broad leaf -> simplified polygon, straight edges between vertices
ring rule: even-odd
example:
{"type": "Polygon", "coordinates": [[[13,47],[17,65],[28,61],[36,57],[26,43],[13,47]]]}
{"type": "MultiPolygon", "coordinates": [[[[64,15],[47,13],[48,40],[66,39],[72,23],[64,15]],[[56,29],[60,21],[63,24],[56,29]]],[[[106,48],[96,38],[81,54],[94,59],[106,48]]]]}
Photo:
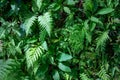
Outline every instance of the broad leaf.
{"type": "Polygon", "coordinates": [[[102,15],[110,13],[114,11],[114,9],[110,8],[104,8],[100,10],[97,12],[97,14],[102,15]]]}
{"type": "Polygon", "coordinates": [[[71,13],[70,9],[68,7],[64,7],[64,11],[69,14],[71,13]]]}
{"type": "Polygon", "coordinates": [[[74,5],[79,1],[73,0],[67,0],[67,4],[70,5],[74,5]]]}
{"type": "Polygon", "coordinates": [[[67,72],[71,72],[71,71],[70,67],[67,66],[61,63],[58,64],[59,69],[61,69],[63,71],[67,72]]]}
{"type": "Polygon", "coordinates": [[[48,50],[47,42],[45,41],[44,41],[41,46],[46,50],[48,50]]]}
{"type": "Polygon", "coordinates": [[[60,80],[60,77],[58,71],[55,71],[53,77],[54,80],[60,80]]]}
{"type": "Polygon", "coordinates": [[[64,53],[61,53],[58,59],[60,61],[66,61],[72,59],[72,56],[64,53]]]}

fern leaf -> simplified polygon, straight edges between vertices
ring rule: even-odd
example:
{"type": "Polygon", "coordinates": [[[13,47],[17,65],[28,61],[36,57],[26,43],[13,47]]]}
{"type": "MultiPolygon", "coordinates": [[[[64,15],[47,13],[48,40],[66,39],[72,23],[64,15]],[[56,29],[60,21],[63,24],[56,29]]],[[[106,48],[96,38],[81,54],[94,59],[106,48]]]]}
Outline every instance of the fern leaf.
{"type": "Polygon", "coordinates": [[[48,12],[46,13],[42,16],[40,16],[38,17],[38,21],[43,28],[45,28],[45,29],[50,37],[52,26],[52,21],[51,14],[48,12]]]}
{"type": "Polygon", "coordinates": [[[28,49],[26,52],[26,56],[27,66],[28,68],[32,67],[34,63],[38,60],[43,53],[43,48],[40,46],[36,46],[38,47],[33,47],[28,49]]]}
{"type": "Polygon", "coordinates": [[[24,28],[26,32],[26,35],[28,35],[30,31],[30,28],[33,24],[36,19],[36,16],[32,16],[32,17],[26,20],[24,24],[25,26],[25,28],[24,28]]]}
{"type": "Polygon", "coordinates": [[[108,74],[107,74],[105,69],[103,68],[99,71],[98,76],[103,80],[110,80],[110,78],[108,74]]]}
{"type": "Polygon", "coordinates": [[[97,45],[96,49],[104,47],[104,46],[106,42],[109,38],[108,33],[108,31],[106,31],[102,33],[97,39],[97,45]]]}
{"type": "Polygon", "coordinates": [[[81,74],[80,75],[81,80],[92,80],[88,78],[86,74],[83,73],[81,74]]]}
{"type": "Polygon", "coordinates": [[[10,59],[6,60],[8,61],[0,60],[0,80],[3,80],[12,70],[12,66],[16,64],[15,63],[14,60],[10,59]]]}

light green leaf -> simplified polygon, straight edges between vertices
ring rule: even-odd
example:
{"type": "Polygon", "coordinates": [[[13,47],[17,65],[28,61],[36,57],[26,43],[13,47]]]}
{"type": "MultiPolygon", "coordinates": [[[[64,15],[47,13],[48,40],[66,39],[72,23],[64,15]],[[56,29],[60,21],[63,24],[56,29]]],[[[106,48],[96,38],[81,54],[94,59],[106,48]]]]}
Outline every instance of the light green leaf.
{"type": "Polygon", "coordinates": [[[91,32],[95,30],[96,25],[97,24],[93,22],[91,25],[90,32],[91,30],[91,32]]]}
{"type": "Polygon", "coordinates": [[[97,49],[99,49],[99,47],[104,48],[103,46],[104,46],[106,42],[109,38],[109,34],[108,36],[109,31],[105,31],[101,34],[100,35],[97,39],[97,49]]]}
{"type": "Polygon", "coordinates": [[[5,31],[7,31],[3,28],[0,28],[0,39],[5,37],[5,31]]]}
{"type": "Polygon", "coordinates": [[[44,0],[37,0],[36,2],[38,9],[40,9],[42,5],[42,1],[44,0]]]}
{"type": "Polygon", "coordinates": [[[103,25],[103,23],[97,18],[92,16],[90,19],[92,21],[100,24],[103,25]]]}
{"type": "Polygon", "coordinates": [[[56,80],[60,80],[60,77],[58,71],[55,71],[54,76],[53,74],[53,79],[56,80]]]}
{"type": "Polygon", "coordinates": [[[43,49],[44,50],[41,46],[36,46],[38,47],[33,47],[29,48],[26,52],[26,56],[27,66],[28,68],[33,67],[33,64],[40,58],[43,53],[43,49]]]}
{"type": "Polygon", "coordinates": [[[39,16],[38,19],[38,21],[43,28],[45,28],[45,29],[47,32],[49,36],[50,36],[52,28],[52,21],[51,14],[48,12],[46,12],[43,16],[39,16]]]}
{"type": "Polygon", "coordinates": [[[80,76],[81,80],[90,80],[92,79],[88,78],[89,77],[85,74],[84,73],[80,74],[80,76]]]}
{"type": "Polygon", "coordinates": [[[24,25],[25,29],[24,27],[26,34],[27,35],[28,35],[30,31],[30,28],[33,24],[36,19],[36,16],[32,16],[32,17],[26,20],[24,24],[25,26],[24,25]]]}
{"type": "Polygon", "coordinates": [[[68,7],[64,7],[64,11],[69,14],[71,13],[70,9],[68,7]]]}
{"type": "Polygon", "coordinates": [[[92,39],[91,33],[87,31],[86,33],[85,31],[86,39],[86,41],[87,39],[90,44],[92,39]]]}
{"type": "Polygon", "coordinates": [[[61,6],[57,3],[53,3],[48,7],[50,8],[54,11],[55,11],[59,10],[61,6]]]}
{"type": "Polygon", "coordinates": [[[74,5],[79,1],[77,0],[67,0],[67,4],[70,5],[74,5]]]}
{"type": "Polygon", "coordinates": [[[41,46],[46,50],[48,50],[47,43],[48,42],[44,41],[41,46]]]}
{"type": "Polygon", "coordinates": [[[61,53],[58,60],[61,61],[66,61],[72,59],[72,56],[64,53],[61,53]]]}
{"type": "Polygon", "coordinates": [[[114,11],[114,9],[110,8],[104,8],[100,10],[97,12],[97,14],[102,15],[110,13],[114,11]]]}
{"type": "Polygon", "coordinates": [[[59,69],[61,69],[63,71],[67,72],[71,72],[71,71],[70,67],[67,66],[61,63],[58,64],[59,69]]]}
{"type": "Polygon", "coordinates": [[[107,74],[106,70],[102,67],[100,71],[99,71],[97,75],[103,80],[110,80],[110,76],[107,74]]]}

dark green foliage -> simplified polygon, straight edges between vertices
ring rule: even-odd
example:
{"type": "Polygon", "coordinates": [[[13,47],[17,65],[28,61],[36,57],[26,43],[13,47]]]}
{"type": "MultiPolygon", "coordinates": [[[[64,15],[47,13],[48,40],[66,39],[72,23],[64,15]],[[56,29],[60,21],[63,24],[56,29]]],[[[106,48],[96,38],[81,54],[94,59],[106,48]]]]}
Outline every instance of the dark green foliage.
{"type": "Polygon", "coordinates": [[[0,80],[119,80],[120,78],[120,20],[120,0],[0,0],[0,80]]]}

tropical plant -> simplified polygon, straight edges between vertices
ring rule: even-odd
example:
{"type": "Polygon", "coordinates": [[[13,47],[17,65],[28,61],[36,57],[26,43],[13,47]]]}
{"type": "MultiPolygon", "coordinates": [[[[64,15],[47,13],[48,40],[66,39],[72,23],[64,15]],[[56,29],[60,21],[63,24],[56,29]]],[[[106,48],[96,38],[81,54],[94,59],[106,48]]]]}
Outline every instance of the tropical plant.
{"type": "Polygon", "coordinates": [[[120,5],[120,0],[0,0],[0,80],[119,80],[120,78],[120,57],[119,59],[120,53],[120,9],[119,11],[120,5]]]}

